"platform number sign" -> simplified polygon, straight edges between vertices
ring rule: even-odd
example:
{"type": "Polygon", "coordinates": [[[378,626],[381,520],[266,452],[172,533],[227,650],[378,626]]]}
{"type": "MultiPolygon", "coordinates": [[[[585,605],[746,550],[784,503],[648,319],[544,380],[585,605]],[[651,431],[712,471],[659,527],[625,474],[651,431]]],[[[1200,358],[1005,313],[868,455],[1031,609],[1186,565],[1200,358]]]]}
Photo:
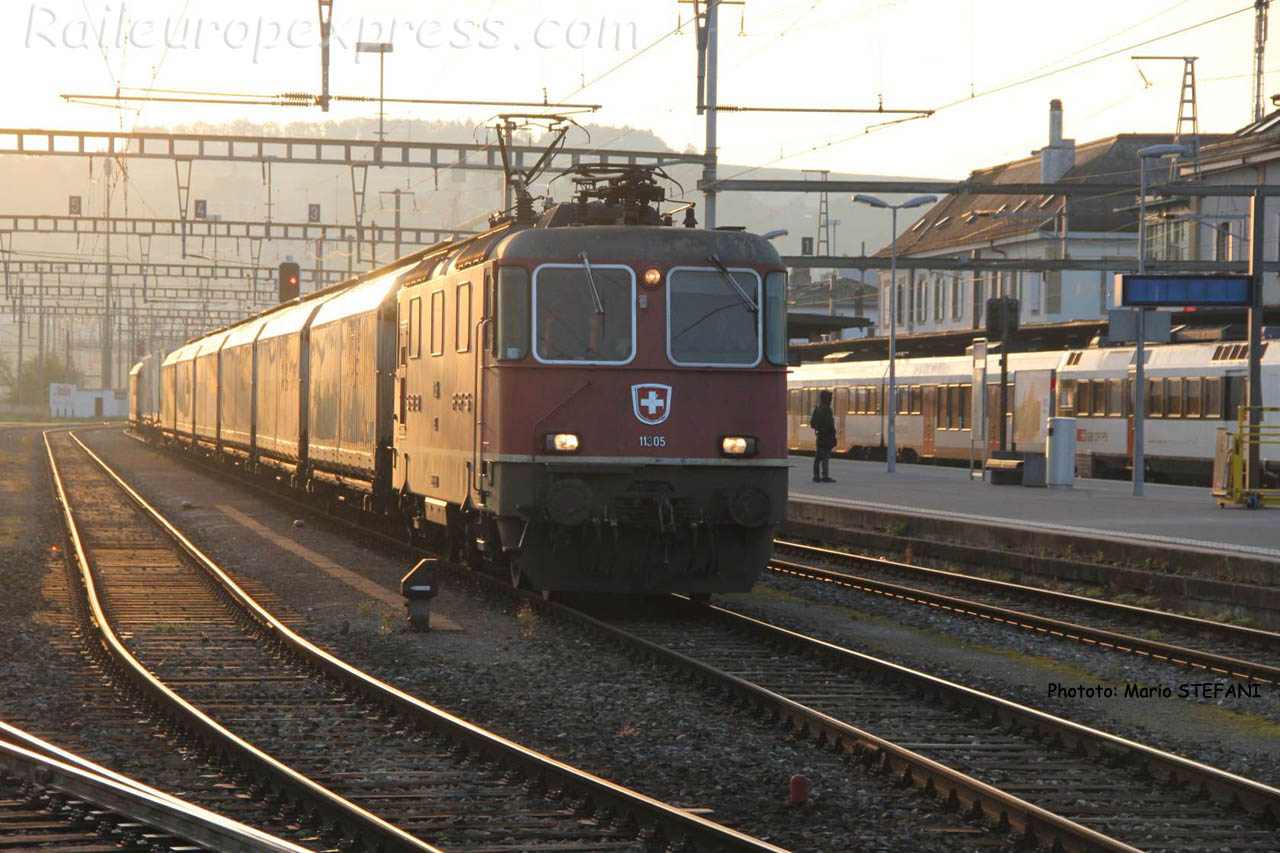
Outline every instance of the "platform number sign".
{"type": "Polygon", "coordinates": [[[801,237],[801,254],[805,256],[812,256],[814,253],[814,237],[801,237]]]}
{"type": "Polygon", "coordinates": [[[78,216],[82,215],[82,196],[69,196],[69,216],[78,216]]]}
{"type": "Polygon", "coordinates": [[[207,200],[201,199],[197,199],[194,203],[194,214],[196,219],[204,220],[208,218],[208,205],[207,200]]]}
{"type": "Polygon", "coordinates": [[[321,204],[308,204],[308,223],[321,223],[321,204]]]}

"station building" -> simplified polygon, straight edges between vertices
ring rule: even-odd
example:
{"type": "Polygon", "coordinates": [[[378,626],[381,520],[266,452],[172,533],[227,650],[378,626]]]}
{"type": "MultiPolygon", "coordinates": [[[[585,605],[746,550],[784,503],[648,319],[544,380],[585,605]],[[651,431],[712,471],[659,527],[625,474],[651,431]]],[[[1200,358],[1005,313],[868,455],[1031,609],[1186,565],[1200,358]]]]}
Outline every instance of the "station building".
{"type": "MultiPolygon", "coordinates": [[[[1137,254],[1138,221],[1132,196],[1085,198],[1053,194],[1040,196],[949,194],[903,231],[896,242],[899,257],[1020,260],[1134,258],[1137,254]]],[[[998,296],[1015,296],[1021,303],[1020,326],[1105,318],[1113,303],[1112,272],[1075,270],[1039,272],[1017,271],[899,271],[894,284],[888,271],[879,272],[879,300],[886,307],[892,298],[899,335],[985,329],[986,299],[998,296]]],[[[1060,100],[1050,104],[1048,144],[1026,158],[974,171],[969,180],[983,184],[1030,183],[1139,182],[1139,148],[1173,142],[1173,134],[1122,134],[1082,144],[1062,136],[1063,114],[1060,100]]],[[[880,311],[874,332],[887,336],[890,311],[880,311]]],[[[1168,181],[1168,171],[1147,175],[1152,181],[1168,181]]],[[[886,245],[876,256],[889,257],[891,247],[886,245]]],[[[1203,140],[1222,138],[1202,135],[1203,140]]]]}
{"type": "MultiPolygon", "coordinates": [[[[1148,257],[1165,260],[1248,261],[1250,254],[1250,200],[1246,197],[1183,197],[1166,200],[1150,207],[1147,228],[1148,257]]],[[[1279,109],[1228,136],[1202,145],[1197,165],[1183,164],[1178,171],[1181,179],[1228,185],[1280,184],[1280,113],[1279,109]]],[[[1276,259],[1280,241],[1275,222],[1280,219],[1280,198],[1267,199],[1264,258],[1276,259]]],[[[1266,272],[1263,279],[1263,304],[1269,306],[1280,305],[1280,275],[1266,272]]]]}

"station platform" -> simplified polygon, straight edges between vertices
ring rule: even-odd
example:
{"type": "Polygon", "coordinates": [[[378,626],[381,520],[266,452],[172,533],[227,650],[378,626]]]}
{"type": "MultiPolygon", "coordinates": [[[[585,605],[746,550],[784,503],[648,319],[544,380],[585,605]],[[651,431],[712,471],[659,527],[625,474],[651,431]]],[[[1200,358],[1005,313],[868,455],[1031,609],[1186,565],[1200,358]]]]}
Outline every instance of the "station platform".
{"type": "Polygon", "coordinates": [[[1012,528],[1092,539],[1146,544],[1159,549],[1187,549],[1280,564],[1280,510],[1247,511],[1236,507],[1220,509],[1208,489],[1147,483],[1145,497],[1133,497],[1129,481],[1077,479],[1072,488],[1039,488],[993,485],[980,479],[969,479],[968,469],[899,464],[894,474],[887,473],[885,463],[831,460],[830,473],[837,483],[812,482],[812,456],[793,456],[790,460],[790,518],[806,508],[842,507],[876,513],[882,517],[898,515],[978,526],[1012,528]]]}

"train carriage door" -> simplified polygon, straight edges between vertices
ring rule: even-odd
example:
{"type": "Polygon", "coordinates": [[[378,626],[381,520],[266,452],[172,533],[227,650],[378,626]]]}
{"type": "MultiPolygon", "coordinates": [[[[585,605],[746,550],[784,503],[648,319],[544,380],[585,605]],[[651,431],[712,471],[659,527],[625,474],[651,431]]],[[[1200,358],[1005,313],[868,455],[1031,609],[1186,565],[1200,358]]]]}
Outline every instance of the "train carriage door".
{"type": "Polygon", "coordinates": [[[1000,451],[1000,396],[998,378],[995,383],[988,383],[987,388],[987,410],[988,414],[987,423],[987,451],[1000,451]]]}
{"type": "Polygon", "coordinates": [[[932,385],[923,387],[922,410],[923,433],[922,444],[922,455],[926,457],[934,457],[936,444],[935,440],[938,386],[932,385]]]}
{"type": "Polygon", "coordinates": [[[850,390],[849,386],[838,386],[835,390],[833,396],[833,414],[836,430],[836,452],[841,452],[842,447],[847,449],[847,430],[846,425],[847,413],[851,408],[849,404],[850,390]]]}

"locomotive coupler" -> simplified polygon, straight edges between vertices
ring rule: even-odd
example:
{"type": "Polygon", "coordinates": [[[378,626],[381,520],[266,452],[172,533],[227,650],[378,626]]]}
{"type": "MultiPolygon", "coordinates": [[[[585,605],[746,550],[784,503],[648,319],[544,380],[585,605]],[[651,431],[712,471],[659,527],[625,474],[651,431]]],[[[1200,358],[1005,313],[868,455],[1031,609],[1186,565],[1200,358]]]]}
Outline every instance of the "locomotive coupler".
{"type": "Polygon", "coordinates": [[[413,631],[430,631],[430,600],[438,595],[439,587],[439,560],[432,558],[424,558],[412,570],[401,579],[401,592],[406,600],[407,620],[413,631]]]}

